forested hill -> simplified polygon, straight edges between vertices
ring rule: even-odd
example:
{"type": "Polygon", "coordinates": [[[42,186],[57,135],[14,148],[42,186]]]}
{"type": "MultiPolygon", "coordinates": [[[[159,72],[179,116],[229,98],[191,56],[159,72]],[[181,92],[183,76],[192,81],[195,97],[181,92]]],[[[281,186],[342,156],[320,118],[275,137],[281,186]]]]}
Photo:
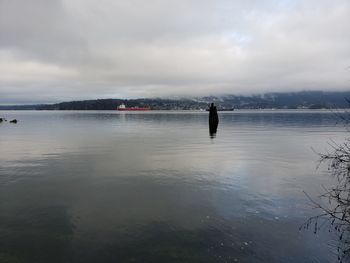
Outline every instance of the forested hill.
{"type": "Polygon", "coordinates": [[[304,92],[282,93],[269,93],[249,96],[235,95],[215,96],[199,97],[183,99],[164,99],[160,98],[128,99],[103,99],[65,102],[54,104],[26,105],[15,105],[0,106],[0,110],[115,110],[118,105],[124,104],[128,107],[150,107],[155,110],[197,110],[207,108],[209,103],[214,102],[220,108],[251,109],[291,109],[304,108],[311,109],[334,108],[349,108],[350,91],[344,92],[336,92],[306,91],[304,92]]]}

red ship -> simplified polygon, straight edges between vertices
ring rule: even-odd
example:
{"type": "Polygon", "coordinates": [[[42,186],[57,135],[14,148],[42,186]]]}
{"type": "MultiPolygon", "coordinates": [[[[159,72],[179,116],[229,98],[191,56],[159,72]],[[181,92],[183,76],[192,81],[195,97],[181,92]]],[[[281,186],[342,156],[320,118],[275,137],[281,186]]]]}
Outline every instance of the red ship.
{"type": "Polygon", "coordinates": [[[127,107],[123,104],[122,104],[118,106],[117,109],[119,111],[147,111],[152,110],[148,107],[127,107]]]}

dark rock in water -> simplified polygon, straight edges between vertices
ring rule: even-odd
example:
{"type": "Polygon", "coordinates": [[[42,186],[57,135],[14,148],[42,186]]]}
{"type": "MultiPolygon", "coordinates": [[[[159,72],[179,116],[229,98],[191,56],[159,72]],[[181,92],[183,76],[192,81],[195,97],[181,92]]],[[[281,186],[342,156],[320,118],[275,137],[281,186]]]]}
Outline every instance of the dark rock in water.
{"type": "Polygon", "coordinates": [[[17,119],[14,119],[9,122],[11,123],[15,123],[16,124],[18,122],[17,119]]]}
{"type": "Polygon", "coordinates": [[[217,109],[214,105],[214,103],[211,103],[211,105],[209,109],[209,129],[210,137],[213,138],[214,138],[217,131],[218,123],[219,125],[219,120],[218,116],[217,109]]]}
{"type": "Polygon", "coordinates": [[[4,119],[2,118],[0,118],[0,123],[4,121],[4,119]]]}

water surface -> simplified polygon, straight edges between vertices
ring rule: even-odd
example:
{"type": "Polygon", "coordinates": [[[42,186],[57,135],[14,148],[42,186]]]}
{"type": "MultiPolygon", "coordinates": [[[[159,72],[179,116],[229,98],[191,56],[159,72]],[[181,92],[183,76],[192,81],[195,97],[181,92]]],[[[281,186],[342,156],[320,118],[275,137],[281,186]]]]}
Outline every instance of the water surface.
{"type": "Polygon", "coordinates": [[[303,191],[315,196],[322,192],[321,185],[333,183],[323,168],[316,170],[318,156],[314,151],[324,152],[330,139],[340,142],[347,136],[344,127],[336,125],[337,120],[332,113],[323,111],[236,111],[228,113],[219,113],[220,121],[216,138],[210,138],[207,112],[149,112],[145,113],[95,112],[0,112],[1,117],[18,118],[19,124],[0,123],[0,262],[250,262],[331,262],[334,258],[331,245],[335,237],[326,230],[315,235],[310,231],[299,231],[299,227],[308,217],[318,212],[311,210],[303,191]]]}

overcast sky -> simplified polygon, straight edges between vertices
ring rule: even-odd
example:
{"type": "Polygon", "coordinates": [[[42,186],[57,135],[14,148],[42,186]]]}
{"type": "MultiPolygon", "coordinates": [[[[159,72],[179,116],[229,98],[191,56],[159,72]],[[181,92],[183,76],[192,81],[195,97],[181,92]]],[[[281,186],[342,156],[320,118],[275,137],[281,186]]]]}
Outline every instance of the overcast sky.
{"type": "Polygon", "coordinates": [[[265,0],[101,0],[0,0],[0,104],[32,103],[94,98],[133,98],[138,97],[237,94],[276,91],[322,90],[350,90],[350,0],[265,0]]]}

